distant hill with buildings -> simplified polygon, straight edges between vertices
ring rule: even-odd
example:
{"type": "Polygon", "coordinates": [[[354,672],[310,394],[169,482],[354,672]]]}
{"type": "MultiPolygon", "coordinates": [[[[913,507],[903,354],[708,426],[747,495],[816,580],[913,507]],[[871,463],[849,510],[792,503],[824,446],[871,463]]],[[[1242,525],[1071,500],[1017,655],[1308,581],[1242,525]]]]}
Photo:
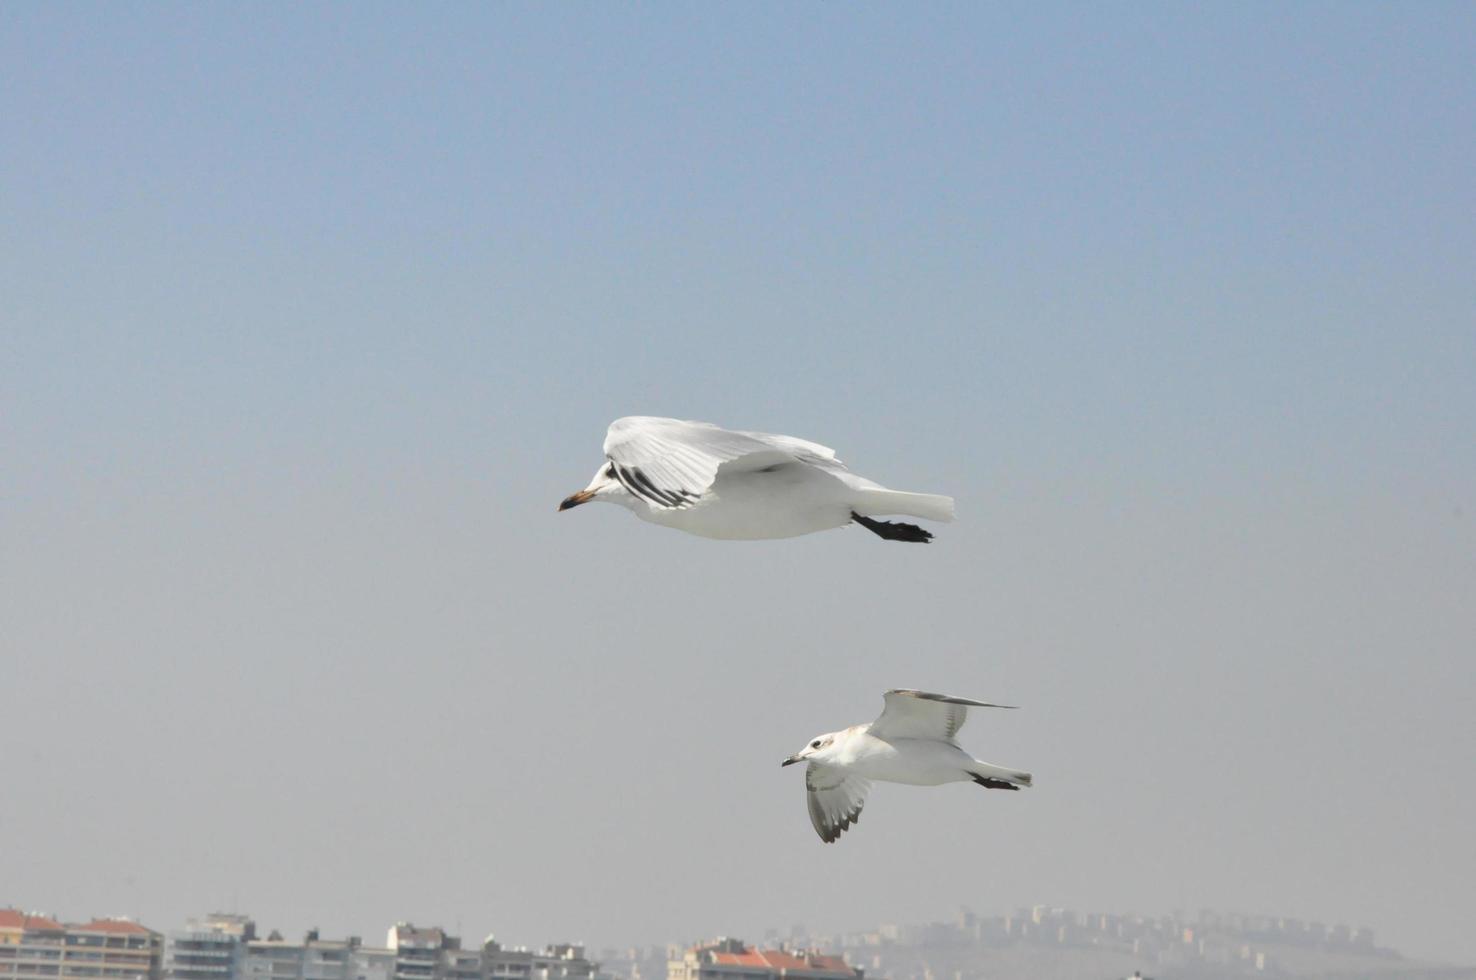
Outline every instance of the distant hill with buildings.
{"type": "Polygon", "coordinates": [[[909,926],[888,924],[862,932],[812,933],[802,926],[766,932],[760,949],[731,939],[681,946],[601,950],[600,971],[629,980],[870,980],[1116,980],[1136,976],[1156,980],[1476,980],[1476,967],[1420,962],[1377,944],[1370,929],[1271,916],[1215,914],[1148,916],[1082,912],[1037,905],[999,916],[980,916],[963,909],[954,921],[909,926]],[[848,973],[835,973],[839,963],[848,973]]]}
{"type": "Polygon", "coordinates": [[[840,953],[873,980],[994,980],[1013,977],[1035,980],[1105,980],[1132,976],[1135,972],[1161,980],[1217,980],[1261,977],[1303,980],[1476,980],[1476,967],[1421,963],[1377,944],[1371,929],[1281,917],[1200,912],[1192,917],[1176,915],[1148,916],[1082,912],[1036,905],[1006,915],[980,916],[963,909],[953,921],[913,926],[884,925],[867,932],[808,935],[802,928],[789,930],[787,945],[819,948],[840,953]]]}

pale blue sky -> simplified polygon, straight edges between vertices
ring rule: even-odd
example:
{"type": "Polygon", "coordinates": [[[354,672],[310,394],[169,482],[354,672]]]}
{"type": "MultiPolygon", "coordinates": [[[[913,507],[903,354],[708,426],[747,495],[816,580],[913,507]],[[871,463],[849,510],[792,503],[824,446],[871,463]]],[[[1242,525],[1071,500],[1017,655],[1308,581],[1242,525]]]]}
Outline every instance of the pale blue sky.
{"type": "Polygon", "coordinates": [[[1476,17],[1469,5],[997,6],[295,6],[16,4],[0,8],[0,615],[5,623],[4,770],[30,791],[0,797],[0,899],[74,915],[130,911],[163,929],[234,896],[272,925],[369,934],[403,916],[526,941],[663,942],[796,920],[836,928],[1041,902],[1147,912],[1200,905],[1365,922],[1411,952],[1473,960],[1472,644],[1476,634],[1476,17]],[[924,550],[842,532],[753,546],[687,540],[609,509],[552,512],[596,467],[604,425],[623,413],[671,414],[812,437],[887,484],[957,495],[961,519],[924,550]],[[1020,702],[1028,709],[965,730],[976,755],[1038,773],[1029,794],[878,791],[857,834],[823,849],[806,824],[799,781],[776,763],[813,733],[873,717],[881,689],[901,684],[1020,702]],[[610,758],[613,728],[633,757],[610,758]]]}

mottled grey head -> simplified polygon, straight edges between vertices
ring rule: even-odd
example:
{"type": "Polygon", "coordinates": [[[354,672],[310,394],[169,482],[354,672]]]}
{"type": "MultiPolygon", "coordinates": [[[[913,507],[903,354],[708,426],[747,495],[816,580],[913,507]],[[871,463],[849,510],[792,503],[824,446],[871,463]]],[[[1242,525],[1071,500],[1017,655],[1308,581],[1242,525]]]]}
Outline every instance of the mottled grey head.
{"type": "Polygon", "coordinates": [[[781,763],[781,767],[812,759],[823,762],[825,757],[831,749],[838,733],[829,733],[815,737],[799,752],[786,759],[781,763]]]}

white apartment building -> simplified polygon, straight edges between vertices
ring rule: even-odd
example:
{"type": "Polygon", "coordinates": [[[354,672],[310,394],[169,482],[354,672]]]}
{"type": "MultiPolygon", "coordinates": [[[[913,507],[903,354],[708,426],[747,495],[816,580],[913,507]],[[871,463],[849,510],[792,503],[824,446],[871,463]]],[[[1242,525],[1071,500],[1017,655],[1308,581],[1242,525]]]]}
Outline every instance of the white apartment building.
{"type": "MultiPolygon", "coordinates": [[[[505,949],[490,936],[481,948],[463,949],[460,939],[437,927],[421,928],[404,921],[388,929],[385,948],[364,947],[356,936],[343,940],[322,940],[313,929],[299,943],[286,940],[275,933],[264,939],[257,936],[255,923],[243,915],[214,915],[189,922],[187,929],[171,934],[164,956],[163,980],[596,980],[596,965],[585,957],[582,945],[558,944],[537,952],[521,949],[505,949]]],[[[26,976],[14,980],[53,980],[48,978],[26,976]]],[[[0,980],[13,980],[9,974],[0,973],[0,980]]]]}
{"type": "Polygon", "coordinates": [[[539,953],[520,948],[505,949],[490,935],[482,946],[483,980],[593,980],[598,966],[586,958],[583,945],[557,944],[549,946],[539,953]]]}

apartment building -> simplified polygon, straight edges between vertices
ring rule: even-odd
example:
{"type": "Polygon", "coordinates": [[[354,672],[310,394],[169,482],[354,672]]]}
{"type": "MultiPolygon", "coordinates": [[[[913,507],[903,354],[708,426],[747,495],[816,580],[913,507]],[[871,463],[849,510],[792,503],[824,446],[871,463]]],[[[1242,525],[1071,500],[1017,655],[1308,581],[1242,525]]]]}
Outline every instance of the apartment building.
{"type": "Polygon", "coordinates": [[[598,966],[587,958],[583,946],[572,944],[557,944],[549,946],[539,953],[519,948],[506,950],[490,935],[483,945],[481,952],[484,980],[593,980],[598,966]]]}
{"type": "Polygon", "coordinates": [[[668,965],[668,980],[862,980],[863,971],[847,964],[843,958],[806,950],[757,950],[736,939],[722,938],[686,949],[681,958],[671,960],[668,965]]]}
{"type": "Polygon", "coordinates": [[[238,980],[247,943],[257,938],[255,923],[248,916],[231,913],[213,913],[202,918],[189,920],[185,929],[169,932],[164,959],[164,977],[168,980],[238,980]]]}
{"type": "MultiPolygon", "coordinates": [[[[536,952],[521,948],[505,949],[491,937],[479,948],[464,949],[459,938],[438,927],[421,928],[404,921],[389,928],[384,948],[365,947],[357,936],[341,940],[323,940],[314,929],[297,942],[286,940],[274,932],[265,938],[258,937],[255,924],[248,916],[215,914],[188,923],[187,928],[170,934],[163,958],[162,980],[596,980],[596,965],[585,957],[582,945],[557,944],[536,952]]],[[[42,980],[28,973],[14,980],[42,980]]],[[[0,969],[0,980],[12,980],[12,975],[0,969]]]]}
{"type": "Polygon", "coordinates": [[[122,919],[97,919],[81,924],[63,924],[52,918],[11,909],[0,909],[0,980],[161,980],[163,936],[136,923],[122,919]]]}

